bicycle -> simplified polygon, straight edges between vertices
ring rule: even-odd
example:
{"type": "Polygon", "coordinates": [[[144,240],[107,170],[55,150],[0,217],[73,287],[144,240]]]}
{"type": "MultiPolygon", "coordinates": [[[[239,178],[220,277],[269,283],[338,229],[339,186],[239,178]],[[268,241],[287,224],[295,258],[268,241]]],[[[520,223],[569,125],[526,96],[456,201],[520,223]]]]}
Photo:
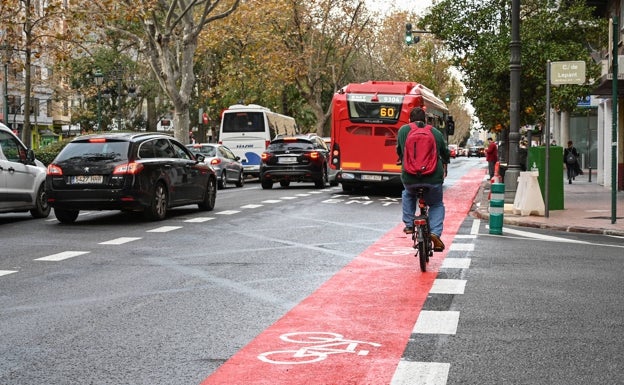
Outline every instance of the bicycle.
{"type": "Polygon", "coordinates": [[[428,212],[428,207],[425,201],[424,196],[428,188],[426,187],[417,187],[416,194],[418,201],[419,215],[414,218],[414,230],[412,234],[413,246],[416,251],[415,256],[419,256],[420,268],[422,272],[426,272],[426,266],[434,252],[431,236],[430,226],[428,212]]]}

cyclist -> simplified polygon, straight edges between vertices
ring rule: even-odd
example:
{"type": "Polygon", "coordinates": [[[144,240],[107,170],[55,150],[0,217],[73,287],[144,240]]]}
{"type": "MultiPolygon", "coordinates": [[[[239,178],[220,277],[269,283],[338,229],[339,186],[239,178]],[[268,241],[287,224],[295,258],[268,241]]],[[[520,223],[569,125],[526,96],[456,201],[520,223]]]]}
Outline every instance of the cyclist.
{"type": "MultiPolygon", "coordinates": [[[[447,165],[450,161],[450,153],[442,134],[437,128],[431,128],[435,137],[438,156],[438,160],[435,172],[429,175],[419,176],[407,173],[402,166],[401,180],[404,186],[402,194],[402,220],[405,224],[404,233],[411,234],[414,230],[414,221],[417,204],[416,188],[424,186],[428,188],[425,194],[425,201],[429,208],[429,217],[431,232],[431,238],[435,251],[443,251],[445,246],[441,239],[445,214],[445,208],[443,200],[443,182],[447,172],[447,165]]],[[[411,128],[409,124],[401,127],[398,132],[397,151],[399,159],[403,159],[404,148],[407,136],[411,128]]],[[[426,116],[425,111],[419,107],[415,107],[410,112],[410,121],[421,127],[425,127],[426,116]]]]}

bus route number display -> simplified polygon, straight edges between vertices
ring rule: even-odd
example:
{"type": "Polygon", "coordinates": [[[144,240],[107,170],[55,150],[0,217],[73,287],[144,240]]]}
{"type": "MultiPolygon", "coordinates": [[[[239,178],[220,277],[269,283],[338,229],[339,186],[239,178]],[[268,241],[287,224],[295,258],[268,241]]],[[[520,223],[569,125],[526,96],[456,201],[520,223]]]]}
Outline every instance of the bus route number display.
{"type": "Polygon", "coordinates": [[[403,100],[403,96],[391,95],[365,94],[349,94],[347,97],[351,118],[362,118],[387,119],[396,120],[401,110],[403,100]]]}

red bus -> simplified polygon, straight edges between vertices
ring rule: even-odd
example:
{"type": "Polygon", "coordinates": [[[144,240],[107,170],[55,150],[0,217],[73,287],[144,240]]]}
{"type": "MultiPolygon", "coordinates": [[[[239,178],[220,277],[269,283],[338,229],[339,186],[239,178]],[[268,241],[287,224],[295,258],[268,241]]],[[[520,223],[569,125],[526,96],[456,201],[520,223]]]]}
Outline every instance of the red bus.
{"type": "Polygon", "coordinates": [[[370,81],[363,83],[354,83],[346,85],[335,94],[332,102],[331,135],[332,168],[336,170],[336,181],[341,183],[343,190],[347,192],[366,186],[402,186],[400,179],[401,170],[396,153],[397,135],[399,128],[408,123],[411,109],[418,106],[424,108],[427,114],[428,123],[441,130],[447,138],[453,132],[447,132],[454,124],[448,124],[452,119],[444,102],[436,96],[430,89],[416,82],[370,81]]]}

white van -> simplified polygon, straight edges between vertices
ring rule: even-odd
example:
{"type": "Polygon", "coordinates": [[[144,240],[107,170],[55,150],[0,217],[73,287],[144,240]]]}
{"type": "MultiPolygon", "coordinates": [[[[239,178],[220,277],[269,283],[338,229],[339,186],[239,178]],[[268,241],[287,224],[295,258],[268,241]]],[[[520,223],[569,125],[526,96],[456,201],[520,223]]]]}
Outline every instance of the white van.
{"type": "Polygon", "coordinates": [[[219,142],[232,150],[236,156],[240,157],[246,175],[259,176],[259,172],[261,160],[261,155],[266,149],[271,140],[277,135],[294,135],[300,132],[294,118],[273,112],[267,108],[256,104],[244,105],[237,104],[231,106],[222,113],[219,135],[219,142]]]}

